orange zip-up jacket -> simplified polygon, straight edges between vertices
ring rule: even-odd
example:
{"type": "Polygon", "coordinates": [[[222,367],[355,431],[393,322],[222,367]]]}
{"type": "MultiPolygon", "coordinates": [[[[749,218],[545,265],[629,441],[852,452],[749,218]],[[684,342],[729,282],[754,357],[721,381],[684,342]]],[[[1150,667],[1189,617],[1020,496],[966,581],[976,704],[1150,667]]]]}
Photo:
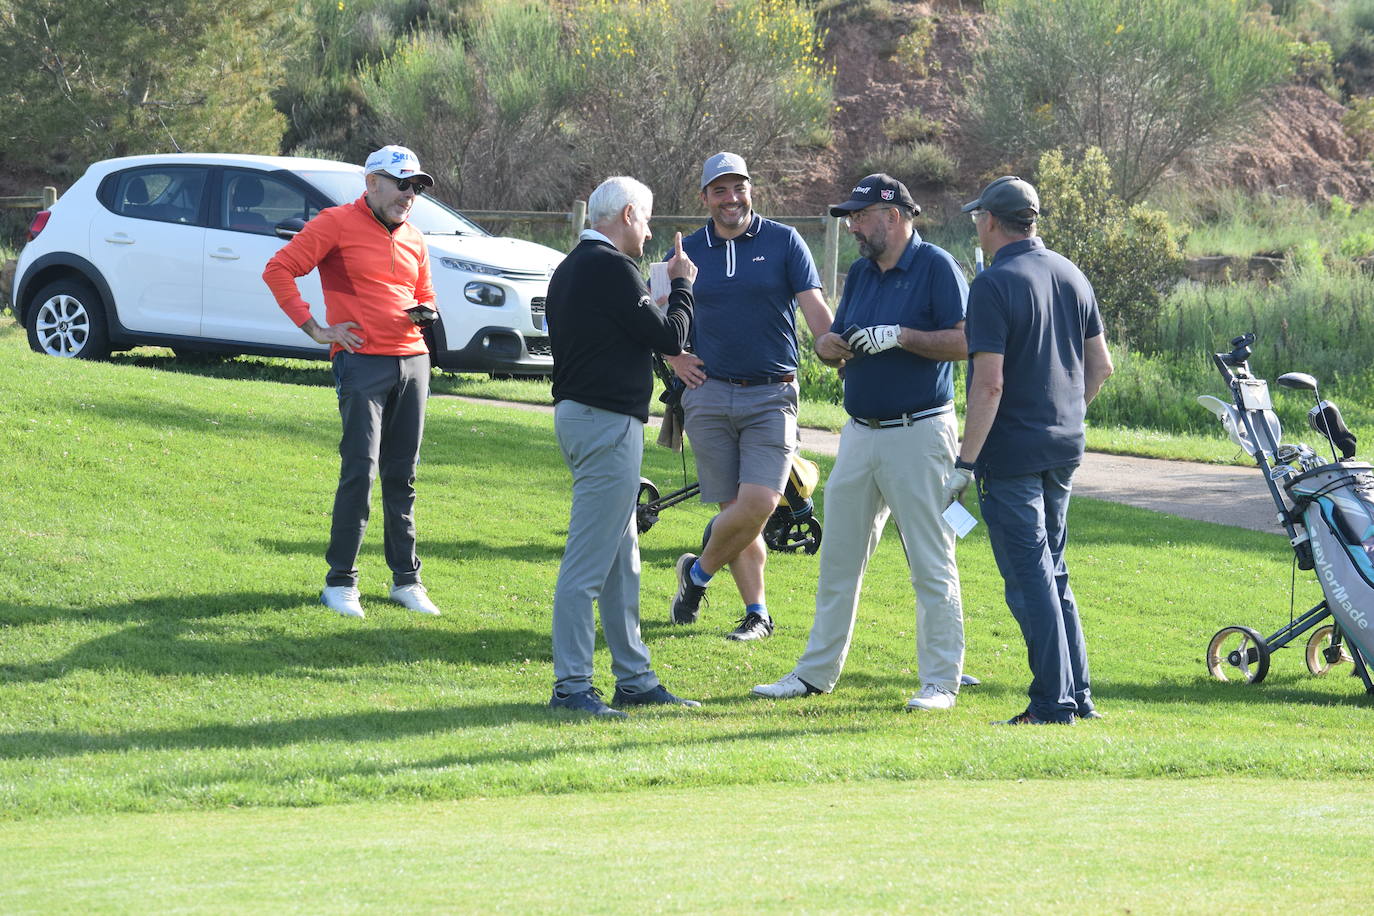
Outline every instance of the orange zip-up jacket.
{"type": "MultiPolygon", "coordinates": [[[[319,267],[328,325],[352,321],[364,343],[355,351],[364,354],[404,356],[428,352],[421,332],[404,310],[421,304],[433,308],[435,299],[428,251],[422,234],[407,221],[391,232],[372,212],[364,196],[349,204],[325,209],[307,223],[303,230],[269,260],[262,275],[283,311],[299,327],[311,317],[309,304],[301,297],[295,279],[319,267]]],[[[342,348],[336,344],[331,347],[331,358],[342,348]]]]}

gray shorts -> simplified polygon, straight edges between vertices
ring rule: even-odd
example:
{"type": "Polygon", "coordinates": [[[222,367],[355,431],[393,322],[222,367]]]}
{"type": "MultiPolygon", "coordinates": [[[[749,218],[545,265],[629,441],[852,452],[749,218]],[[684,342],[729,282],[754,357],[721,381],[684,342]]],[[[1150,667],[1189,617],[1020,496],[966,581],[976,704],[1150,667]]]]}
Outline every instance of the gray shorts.
{"type": "Polygon", "coordinates": [[[694,450],[702,502],[721,503],[736,500],[739,484],[746,483],[760,485],[779,493],[783,492],[798,445],[797,434],[798,390],[794,382],[739,387],[717,379],[707,379],[702,386],[684,392],[685,430],[694,450]]]}

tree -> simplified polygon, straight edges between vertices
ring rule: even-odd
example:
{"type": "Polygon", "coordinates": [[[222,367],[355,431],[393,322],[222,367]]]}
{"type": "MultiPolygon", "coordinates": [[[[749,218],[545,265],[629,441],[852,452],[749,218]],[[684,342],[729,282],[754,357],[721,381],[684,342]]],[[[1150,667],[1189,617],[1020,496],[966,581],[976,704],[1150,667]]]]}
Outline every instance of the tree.
{"type": "Polygon", "coordinates": [[[1233,0],[994,0],[984,47],[976,54],[973,104],[983,141],[1018,158],[1057,148],[1078,155],[1090,147],[1100,148],[1109,159],[1115,192],[1128,202],[1139,199],[1186,150],[1227,137],[1248,121],[1266,89],[1285,78],[1290,68],[1284,37],[1272,22],[1233,0]]]}
{"type": "Polygon", "coordinates": [[[284,124],[267,92],[279,75],[283,45],[291,40],[290,17],[270,0],[242,0],[228,7],[210,0],[15,0],[0,7],[0,69],[8,78],[0,96],[7,113],[6,129],[0,139],[0,154],[33,160],[36,152],[48,169],[77,172],[94,159],[145,152],[216,147],[245,152],[274,152],[284,124]]]}
{"type": "Polygon", "coordinates": [[[1139,204],[1129,205],[1113,192],[1109,164],[1101,149],[1089,148],[1076,165],[1056,149],[1041,155],[1037,170],[1037,186],[1043,209],[1038,229],[1047,246],[1073,261],[1092,282],[1108,334],[1116,341],[1139,344],[1160,309],[1164,296],[1182,275],[1183,257],[1177,231],[1171,226],[1165,213],[1139,204]]]}
{"type": "Polygon", "coordinates": [[[707,156],[725,149],[745,156],[757,181],[766,187],[778,179],[807,171],[807,150],[830,141],[833,68],[820,59],[822,37],[810,8],[794,0],[585,0],[571,8],[575,44],[572,51],[590,79],[577,126],[578,154],[596,176],[619,173],[634,175],[655,190],[657,211],[670,212],[697,204],[699,166],[707,156]]]}

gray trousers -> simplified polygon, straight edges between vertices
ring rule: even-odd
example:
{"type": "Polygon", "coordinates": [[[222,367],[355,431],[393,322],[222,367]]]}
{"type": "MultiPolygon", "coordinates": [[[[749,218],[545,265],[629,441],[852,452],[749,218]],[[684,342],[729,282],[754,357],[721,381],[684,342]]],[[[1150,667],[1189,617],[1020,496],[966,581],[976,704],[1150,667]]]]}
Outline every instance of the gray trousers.
{"type": "Polygon", "coordinates": [[[414,518],[415,480],[430,378],[429,354],[406,356],[365,355],[340,351],[332,360],[342,426],[340,475],[333,508],[330,542],[325,557],[329,567],[325,583],[330,586],[356,586],[359,574],[356,563],[369,518],[372,480],[380,474],[384,517],[384,546],[386,560],[397,586],[420,582],[420,562],[417,556],[414,518]]]}
{"type": "Polygon", "coordinates": [[[602,627],[612,660],[612,671],[618,686],[635,691],[650,690],[660,682],[650,666],[649,653],[641,638],[639,602],[640,568],[635,510],[643,449],[643,423],[636,418],[563,399],[555,407],[555,431],[572,479],[572,506],[564,555],[559,570],[553,603],[552,630],[555,690],[563,694],[583,692],[592,686],[595,627],[593,601],[599,605],[602,627]]]}

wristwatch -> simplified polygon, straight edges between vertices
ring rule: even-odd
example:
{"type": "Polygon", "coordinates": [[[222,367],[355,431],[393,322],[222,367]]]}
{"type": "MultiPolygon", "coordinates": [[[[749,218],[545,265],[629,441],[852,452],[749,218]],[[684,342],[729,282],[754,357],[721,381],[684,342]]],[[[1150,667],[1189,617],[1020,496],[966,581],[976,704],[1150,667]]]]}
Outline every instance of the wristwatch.
{"type": "Polygon", "coordinates": [[[956,458],[954,464],[956,468],[966,470],[972,471],[976,470],[976,466],[974,463],[965,461],[961,458],[956,458]]]}

